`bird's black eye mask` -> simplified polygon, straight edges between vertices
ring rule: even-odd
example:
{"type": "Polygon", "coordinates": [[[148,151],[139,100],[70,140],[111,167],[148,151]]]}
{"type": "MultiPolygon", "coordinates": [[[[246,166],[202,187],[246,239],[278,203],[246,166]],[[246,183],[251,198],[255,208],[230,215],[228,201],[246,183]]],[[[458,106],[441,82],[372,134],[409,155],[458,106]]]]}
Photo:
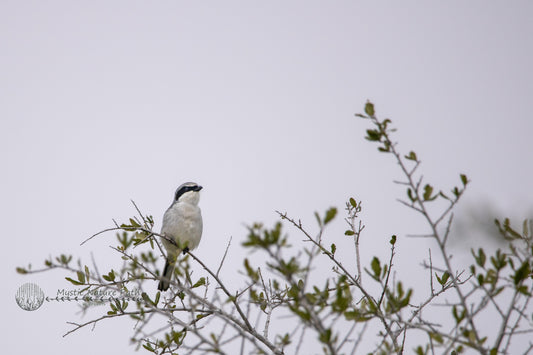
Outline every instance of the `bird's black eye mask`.
{"type": "Polygon", "coordinates": [[[199,191],[203,188],[201,186],[195,185],[185,185],[187,186],[182,186],[179,188],[178,189],[175,194],[175,201],[179,201],[177,200],[185,193],[189,191],[199,191]]]}

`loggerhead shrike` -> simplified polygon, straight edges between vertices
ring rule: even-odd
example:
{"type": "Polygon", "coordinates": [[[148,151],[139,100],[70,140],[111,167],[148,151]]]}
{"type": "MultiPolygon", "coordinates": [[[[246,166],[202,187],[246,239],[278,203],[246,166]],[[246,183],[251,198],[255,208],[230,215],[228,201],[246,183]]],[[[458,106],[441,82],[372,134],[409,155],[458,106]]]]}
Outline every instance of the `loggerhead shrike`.
{"type": "Polygon", "coordinates": [[[169,288],[175,265],[176,259],[182,249],[184,254],[186,251],[195,249],[198,245],[201,239],[203,223],[202,222],[201,210],[198,206],[200,196],[199,191],[203,188],[194,182],[187,182],[178,187],[175,193],[174,201],[164,214],[161,234],[174,241],[176,245],[162,238],[162,242],[167,252],[167,256],[161,279],[158,286],[158,290],[165,291],[169,288]]]}

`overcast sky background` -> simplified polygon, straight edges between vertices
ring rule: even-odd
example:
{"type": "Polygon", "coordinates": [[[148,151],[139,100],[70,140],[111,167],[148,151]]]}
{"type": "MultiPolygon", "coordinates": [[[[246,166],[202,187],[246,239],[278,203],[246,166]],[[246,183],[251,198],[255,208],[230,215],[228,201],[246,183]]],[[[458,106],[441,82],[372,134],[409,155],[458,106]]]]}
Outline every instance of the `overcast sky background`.
{"type": "MultiPolygon", "coordinates": [[[[423,162],[421,172],[439,188],[448,189],[459,183],[458,173],[466,173],[472,181],[461,208],[465,211],[490,205],[501,214],[523,218],[533,209],[531,148],[533,99],[533,4],[527,1],[369,2],[343,1],[246,2],[116,1],[0,1],[0,148],[2,171],[0,183],[4,244],[1,266],[6,279],[0,301],[5,306],[0,328],[4,353],[93,354],[103,346],[109,354],[134,352],[128,341],[133,322],[110,322],[61,338],[69,328],[65,321],[80,321],[75,304],[46,303],[34,313],[21,310],[14,301],[16,291],[24,282],[35,282],[52,298],[60,287],[69,288],[60,272],[22,276],[15,273],[15,267],[31,263],[37,268],[47,256],[68,253],[113,264],[108,246],[114,243],[112,233],[79,247],[84,238],[112,224],[111,219],[123,220],[134,213],[130,199],[155,218],[157,228],[177,186],[190,179],[203,185],[201,205],[204,218],[204,238],[196,255],[216,265],[230,237],[234,237],[229,259],[241,260],[245,255],[239,245],[246,233],[245,225],[259,220],[270,224],[276,220],[275,210],[285,211],[315,229],[313,212],[335,206],[341,208],[350,195],[363,200],[365,229],[363,248],[364,263],[375,254],[387,256],[390,234],[400,236],[397,266],[425,274],[419,265],[431,243],[402,238],[407,234],[426,232],[418,217],[395,201],[404,191],[390,181],[401,177],[394,162],[363,139],[368,123],[354,117],[368,98],[375,103],[378,116],[391,118],[398,129],[396,136],[401,151],[415,150],[423,162]]],[[[331,240],[343,244],[343,221],[339,217],[331,228],[331,240]]],[[[232,275],[240,263],[229,261],[225,269],[232,275]]]]}

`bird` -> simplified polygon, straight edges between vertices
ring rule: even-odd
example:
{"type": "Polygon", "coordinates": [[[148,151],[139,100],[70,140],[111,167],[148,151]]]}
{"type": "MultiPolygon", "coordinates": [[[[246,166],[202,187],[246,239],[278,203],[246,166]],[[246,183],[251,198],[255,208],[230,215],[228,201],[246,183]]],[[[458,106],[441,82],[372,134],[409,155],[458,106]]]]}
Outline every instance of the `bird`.
{"type": "Polygon", "coordinates": [[[169,288],[177,257],[182,250],[184,255],[185,253],[198,247],[202,234],[203,224],[201,211],[198,205],[200,197],[199,193],[203,187],[193,182],[187,182],[179,186],[175,192],[173,202],[164,214],[162,226],[160,234],[165,237],[160,239],[167,252],[165,264],[160,281],[158,286],[158,290],[165,291],[169,288]]]}

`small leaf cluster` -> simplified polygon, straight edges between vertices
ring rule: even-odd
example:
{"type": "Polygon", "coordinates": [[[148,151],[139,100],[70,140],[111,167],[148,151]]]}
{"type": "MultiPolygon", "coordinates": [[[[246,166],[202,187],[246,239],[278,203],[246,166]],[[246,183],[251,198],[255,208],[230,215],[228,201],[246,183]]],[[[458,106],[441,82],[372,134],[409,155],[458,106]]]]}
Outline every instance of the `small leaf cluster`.
{"type": "Polygon", "coordinates": [[[389,134],[397,130],[389,127],[391,120],[387,119],[380,121],[376,120],[374,104],[368,101],[365,105],[364,110],[367,116],[360,114],[355,115],[359,117],[373,119],[375,124],[375,129],[368,129],[366,132],[366,139],[372,142],[377,142],[382,144],[378,147],[378,151],[382,152],[387,153],[391,152],[392,144],[391,140],[389,138],[389,134]]]}
{"type": "Polygon", "coordinates": [[[367,135],[365,137],[368,141],[382,143],[378,147],[378,151],[386,153],[392,153],[397,160],[406,176],[407,181],[398,182],[403,185],[407,185],[406,192],[407,200],[406,204],[413,206],[418,205],[418,210],[424,210],[423,205],[426,202],[431,202],[441,198],[455,204],[463,193],[469,181],[465,174],[460,174],[461,187],[456,186],[451,189],[452,196],[446,193],[435,189],[435,187],[428,183],[423,183],[422,176],[415,178],[414,174],[421,162],[415,152],[411,150],[408,154],[402,156],[396,149],[396,144],[391,141],[391,134],[397,130],[390,127],[392,121],[389,119],[379,120],[376,115],[373,103],[367,102],[365,106],[365,114],[357,114],[355,116],[370,120],[375,127],[366,131],[367,135]],[[409,162],[414,165],[410,168],[408,166],[409,162]]]}
{"type": "Polygon", "coordinates": [[[471,265],[470,270],[472,274],[475,278],[479,286],[484,288],[491,297],[495,297],[501,293],[506,287],[513,287],[517,293],[527,296],[531,296],[533,291],[533,238],[530,231],[531,220],[525,220],[522,225],[522,233],[511,227],[510,221],[506,218],[502,223],[496,218],[495,223],[502,236],[511,242],[508,253],[498,248],[492,256],[487,257],[483,248],[470,251],[476,263],[471,265]],[[515,243],[521,243],[523,247],[518,248],[515,243]]]}
{"type": "Polygon", "coordinates": [[[287,237],[282,235],[281,231],[283,227],[279,221],[272,229],[265,229],[261,223],[257,223],[248,228],[248,233],[247,240],[242,243],[243,246],[247,248],[256,249],[270,250],[270,248],[275,247],[279,249],[287,246],[287,237]]]}

